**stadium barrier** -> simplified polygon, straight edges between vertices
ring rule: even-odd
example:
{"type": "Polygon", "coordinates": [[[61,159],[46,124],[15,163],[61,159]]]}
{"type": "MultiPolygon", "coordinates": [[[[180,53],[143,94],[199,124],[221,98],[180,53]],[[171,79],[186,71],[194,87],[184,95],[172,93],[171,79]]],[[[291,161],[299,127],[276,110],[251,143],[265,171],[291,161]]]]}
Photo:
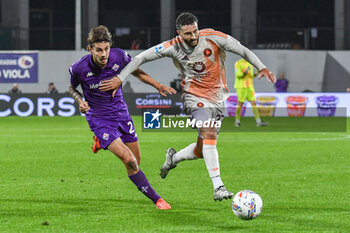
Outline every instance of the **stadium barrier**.
{"type": "MultiPolygon", "coordinates": [[[[23,117],[32,116],[58,116],[67,117],[77,115],[85,115],[80,113],[78,105],[70,95],[68,93],[64,94],[0,94],[0,117],[13,116],[19,116],[23,117]]],[[[143,93],[133,94],[129,94],[124,94],[124,98],[129,107],[129,111],[131,115],[141,115],[143,110],[156,109],[154,108],[161,109],[165,112],[172,113],[180,113],[182,106],[180,99],[180,95],[175,95],[164,97],[157,93],[143,93]]]]}
{"type": "MultiPolygon", "coordinates": [[[[285,117],[294,115],[290,113],[301,112],[300,116],[310,117],[325,116],[338,116],[343,117],[350,116],[350,93],[256,93],[257,101],[260,113],[264,116],[268,116],[285,117]],[[290,101],[296,99],[309,101],[296,102],[290,101]]],[[[19,116],[23,117],[32,116],[58,116],[67,117],[77,115],[84,115],[79,112],[78,106],[70,95],[66,94],[56,94],[52,95],[46,94],[0,94],[0,117],[13,116],[19,116]]],[[[130,115],[141,115],[145,111],[159,109],[162,113],[171,114],[180,114],[182,110],[182,105],[179,94],[163,97],[157,93],[127,93],[123,96],[129,108],[130,115]]],[[[236,94],[232,94],[226,102],[225,116],[234,116],[235,112],[235,104],[236,94]]],[[[250,104],[248,103],[245,110],[244,115],[249,117],[253,115],[250,104]]]]}

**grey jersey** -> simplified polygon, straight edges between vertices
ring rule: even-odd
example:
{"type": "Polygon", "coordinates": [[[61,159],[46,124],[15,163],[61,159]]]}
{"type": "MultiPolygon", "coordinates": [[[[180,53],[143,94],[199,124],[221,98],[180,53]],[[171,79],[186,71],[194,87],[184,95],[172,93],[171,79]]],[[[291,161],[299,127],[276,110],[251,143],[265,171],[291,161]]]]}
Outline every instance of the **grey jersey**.
{"type": "Polygon", "coordinates": [[[174,38],[152,47],[136,56],[122,71],[118,77],[122,80],[142,64],[150,61],[164,57],[170,57],[179,71],[183,74],[184,78],[182,83],[184,94],[188,93],[200,97],[204,98],[211,102],[222,102],[229,97],[229,91],[226,84],[225,51],[227,51],[238,54],[255,66],[259,70],[265,67],[253,52],[242,45],[235,39],[229,35],[212,29],[205,29],[199,31],[199,38],[197,46],[193,47],[187,45],[180,36],[174,38]]]}

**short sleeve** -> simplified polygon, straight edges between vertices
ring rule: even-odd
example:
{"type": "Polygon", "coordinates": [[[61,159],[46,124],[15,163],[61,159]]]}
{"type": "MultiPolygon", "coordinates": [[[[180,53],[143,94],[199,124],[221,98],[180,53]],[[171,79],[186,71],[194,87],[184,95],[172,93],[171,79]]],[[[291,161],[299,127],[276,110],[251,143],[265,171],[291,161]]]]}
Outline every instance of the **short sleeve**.
{"type": "Polygon", "coordinates": [[[73,65],[69,68],[70,78],[70,83],[73,88],[76,88],[80,83],[78,76],[74,73],[74,65],[73,65]]]}

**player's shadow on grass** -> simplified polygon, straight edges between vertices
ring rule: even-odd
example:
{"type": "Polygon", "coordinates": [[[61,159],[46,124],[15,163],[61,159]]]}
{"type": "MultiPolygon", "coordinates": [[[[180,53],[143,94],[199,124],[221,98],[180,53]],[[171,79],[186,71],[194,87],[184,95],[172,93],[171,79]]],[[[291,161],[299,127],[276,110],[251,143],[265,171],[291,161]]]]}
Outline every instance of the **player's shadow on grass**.
{"type": "Polygon", "coordinates": [[[174,203],[170,203],[172,206],[172,210],[168,211],[158,211],[156,216],[154,215],[155,221],[161,221],[167,225],[169,224],[177,228],[180,233],[182,228],[186,232],[190,231],[201,232],[220,232],[222,231],[233,232],[244,229],[250,229],[245,226],[240,226],[235,223],[234,219],[240,220],[235,216],[233,214],[230,208],[231,204],[231,200],[227,200],[216,204],[214,201],[209,205],[205,207],[196,206],[196,204],[189,201],[181,202],[180,204],[174,203]],[[227,211],[227,204],[229,209],[228,214],[222,214],[227,211]]]}
{"type": "Polygon", "coordinates": [[[84,198],[86,199],[0,199],[0,216],[6,217],[17,216],[58,216],[67,212],[74,213],[81,213],[83,212],[92,213],[96,212],[97,213],[101,212],[101,206],[104,206],[104,210],[103,208],[102,211],[123,211],[128,212],[138,210],[142,210],[148,208],[155,208],[154,204],[150,201],[146,199],[145,200],[133,199],[97,199],[89,198],[91,199],[84,198]],[[12,203],[10,204],[4,204],[6,203],[12,203]],[[11,208],[7,207],[11,205],[11,208]]]}
{"type": "MultiPolygon", "coordinates": [[[[159,214],[155,215],[155,221],[160,221],[163,223],[172,225],[173,227],[177,227],[186,229],[186,231],[192,230],[188,228],[195,228],[195,232],[218,232],[218,228],[223,231],[227,231],[234,232],[235,230],[246,229],[248,227],[244,227],[235,225],[234,221],[220,218],[216,218],[217,215],[212,213],[207,213],[202,215],[194,209],[192,209],[192,214],[191,212],[177,211],[175,206],[171,206],[174,208],[170,211],[159,211],[159,214]],[[218,226],[221,224],[225,224],[225,226],[218,226]]],[[[227,217],[229,218],[237,218],[232,214],[227,217]]],[[[203,208],[200,210],[203,211],[203,208]]]]}

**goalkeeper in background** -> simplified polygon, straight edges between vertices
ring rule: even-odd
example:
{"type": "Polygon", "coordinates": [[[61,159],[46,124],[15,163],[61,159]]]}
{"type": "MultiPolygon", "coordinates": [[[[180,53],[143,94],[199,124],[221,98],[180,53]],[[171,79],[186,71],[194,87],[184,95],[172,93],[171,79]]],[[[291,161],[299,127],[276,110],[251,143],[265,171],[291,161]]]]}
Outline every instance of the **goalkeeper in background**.
{"type": "Polygon", "coordinates": [[[259,115],[258,109],[256,105],[256,100],[254,87],[253,82],[253,78],[259,74],[258,70],[254,66],[244,59],[239,59],[235,64],[235,88],[237,93],[238,105],[236,109],[235,120],[235,126],[240,128],[240,121],[242,106],[246,100],[251,103],[254,116],[256,123],[258,127],[262,126],[266,126],[269,124],[266,122],[262,122],[259,115]]]}

